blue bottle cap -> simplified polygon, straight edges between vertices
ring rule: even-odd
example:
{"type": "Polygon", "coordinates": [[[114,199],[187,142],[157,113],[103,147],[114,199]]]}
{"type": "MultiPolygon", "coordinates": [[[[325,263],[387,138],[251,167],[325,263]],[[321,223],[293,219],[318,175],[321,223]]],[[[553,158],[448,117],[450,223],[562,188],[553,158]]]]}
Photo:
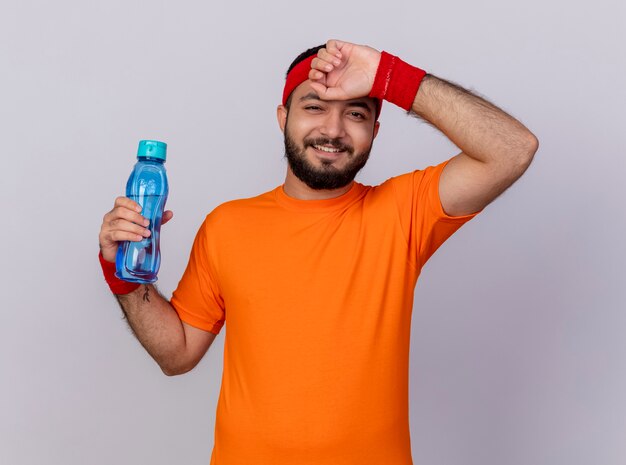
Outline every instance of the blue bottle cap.
{"type": "Polygon", "coordinates": [[[154,140],[140,140],[138,150],[137,157],[146,157],[153,158],[165,161],[166,159],[167,144],[166,143],[154,140]]]}

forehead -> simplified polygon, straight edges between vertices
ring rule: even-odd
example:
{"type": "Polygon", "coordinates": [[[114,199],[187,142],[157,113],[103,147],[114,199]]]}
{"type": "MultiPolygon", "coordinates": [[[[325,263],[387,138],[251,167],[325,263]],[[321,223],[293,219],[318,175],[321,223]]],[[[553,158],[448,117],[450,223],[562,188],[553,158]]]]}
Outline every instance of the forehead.
{"type": "Polygon", "coordinates": [[[292,93],[291,104],[296,104],[300,101],[307,101],[314,100],[327,102],[329,103],[338,102],[347,106],[353,105],[364,107],[363,105],[358,105],[364,103],[367,108],[372,112],[374,112],[376,107],[376,101],[371,97],[365,97],[348,100],[322,100],[310,84],[311,80],[306,80],[295,88],[292,93]]]}

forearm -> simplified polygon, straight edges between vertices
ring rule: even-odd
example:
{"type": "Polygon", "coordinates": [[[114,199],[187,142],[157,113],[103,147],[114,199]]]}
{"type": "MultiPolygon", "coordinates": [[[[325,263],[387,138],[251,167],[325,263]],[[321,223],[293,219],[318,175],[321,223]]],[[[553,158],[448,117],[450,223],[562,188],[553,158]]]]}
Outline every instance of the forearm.
{"type": "Polygon", "coordinates": [[[411,109],[413,113],[429,122],[441,131],[468,156],[483,162],[501,162],[511,157],[533,155],[538,143],[536,137],[520,122],[492,104],[457,85],[428,74],[422,80],[411,109]]]}
{"type": "Polygon", "coordinates": [[[179,372],[184,362],[184,355],[186,346],[184,329],[177,313],[171,305],[158,291],[153,285],[142,285],[130,294],[115,295],[133,332],[142,345],[162,369],[164,373],[170,375],[179,372]]]}

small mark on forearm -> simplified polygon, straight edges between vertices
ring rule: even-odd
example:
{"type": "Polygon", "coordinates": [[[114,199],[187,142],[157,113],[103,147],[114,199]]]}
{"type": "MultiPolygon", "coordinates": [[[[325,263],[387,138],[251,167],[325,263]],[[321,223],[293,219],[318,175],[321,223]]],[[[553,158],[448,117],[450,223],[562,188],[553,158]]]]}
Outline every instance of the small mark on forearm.
{"type": "Polygon", "coordinates": [[[146,284],[145,289],[145,291],[143,297],[143,301],[145,301],[150,302],[149,293],[149,288],[146,284]]]}

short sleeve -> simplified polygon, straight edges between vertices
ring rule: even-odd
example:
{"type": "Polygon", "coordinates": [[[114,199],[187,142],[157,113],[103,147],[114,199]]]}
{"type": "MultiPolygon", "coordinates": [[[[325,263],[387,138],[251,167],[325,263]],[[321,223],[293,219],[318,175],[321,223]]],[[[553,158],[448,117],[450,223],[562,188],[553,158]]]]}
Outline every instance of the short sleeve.
{"type": "Polygon", "coordinates": [[[215,278],[216,274],[211,262],[211,253],[209,245],[208,226],[206,218],[198,231],[193,243],[187,267],[177,287],[172,296],[171,303],[181,320],[197,328],[218,334],[225,322],[225,315],[224,302],[217,282],[215,278]]]}
{"type": "Polygon", "coordinates": [[[440,164],[411,172],[389,179],[394,189],[402,229],[409,246],[410,259],[419,270],[443,243],[464,224],[476,216],[480,211],[468,215],[458,216],[449,216],[443,209],[439,195],[439,179],[444,167],[451,160],[447,160],[440,164]]]}

